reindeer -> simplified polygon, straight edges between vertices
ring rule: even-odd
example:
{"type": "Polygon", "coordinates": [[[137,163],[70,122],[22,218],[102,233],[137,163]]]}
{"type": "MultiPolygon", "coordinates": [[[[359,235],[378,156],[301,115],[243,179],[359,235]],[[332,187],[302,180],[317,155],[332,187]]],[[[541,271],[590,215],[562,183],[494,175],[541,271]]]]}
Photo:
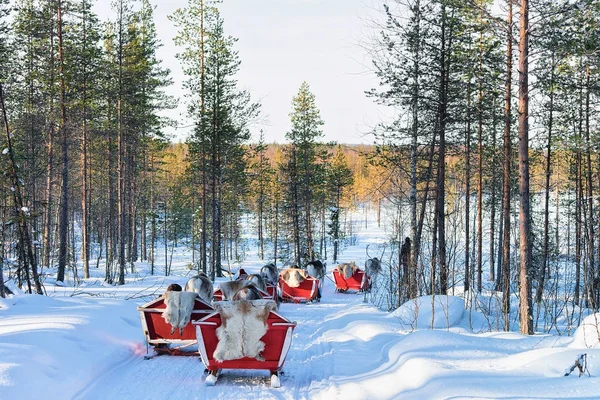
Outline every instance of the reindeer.
{"type": "Polygon", "coordinates": [[[365,273],[370,276],[375,275],[381,272],[381,261],[376,257],[372,258],[370,258],[365,261],[365,273]]]}
{"type": "Polygon", "coordinates": [[[273,263],[270,263],[263,266],[260,271],[260,274],[265,280],[274,285],[276,285],[278,281],[279,275],[279,273],[276,267],[273,263]]]}
{"type": "Polygon", "coordinates": [[[326,273],[326,263],[321,262],[320,260],[313,260],[308,263],[305,268],[309,276],[311,276],[314,278],[319,279],[319,285],[317,299],[320,300],[321,296],[321,292],[324,284],[324,280],[326,273]]]}
{"type": "Polygon", "coordinates": [[[251,274],[246,276],[245,280],[249,281],[250,282],[259,289],[266,293],[267,289],[267,285],[265,279],[259,274],[251,274]]]}
{"type": "Polygon", "coordinates": [[[236,292],[244,287],[253,284],[249,281],[245,280],[237,280],[221,282],[219,286],[223,296],[223,300],[231,300],[233,296],[234,296],[236,292]]]}
{"type": "Polygon", "coordinates": [[[188,280],[185,286],[185,291],[190,292],[194,292],[198,294],[200,298],[209,303],[212,301],[213,295],[213,285],[209,278],[202,271],[198,275],[188,280]]]}
{"type": "Polygon", "coordinates": [[[233,301],[244,300],[257,300],[264,299],[260,292],[258,288],[252,284],[248,284],[250,285],[245,286],[240,289],[233,295],[232,299],[233,301]]]}

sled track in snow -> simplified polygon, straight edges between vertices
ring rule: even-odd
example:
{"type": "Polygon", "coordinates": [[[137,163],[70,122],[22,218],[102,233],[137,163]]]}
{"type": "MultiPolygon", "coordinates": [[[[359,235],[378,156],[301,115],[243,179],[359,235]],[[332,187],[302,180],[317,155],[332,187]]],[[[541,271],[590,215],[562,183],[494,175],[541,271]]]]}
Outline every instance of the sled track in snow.
{"type": "Polygon", "coordinates": [[[215,386],[209,387],[205,385],[205,368],[199,357],[183,357],[162,355],[145,361],[144,354],[132,353],[117,362],[105,364],[99,373],[92,377],[88,385],[73,397],[78,400],[90,400],[111,398],[122,400],[143,398],[148,399],[279,399],[309,399],[314,391],[318,392],[325,385],[330,386],[331,382],[326,378],[336,372],[335,359],[325,362],[321,360],[335,358],[335,349],[333,344],[321,338],[326,329],[323,325],[323,320],[335,315],[350,303],[355,303],[358,298],[348,294],[342,295],[333,292],[334,288],[330,284],[321,303],[299,304],[282,304],[280,310],[281,314],[298,324],[293,336],[292,345],[283,368],[284,373],[281,377],[281,388],[271,388],[269,372],[265,370],[222,370],[215,386]]]}

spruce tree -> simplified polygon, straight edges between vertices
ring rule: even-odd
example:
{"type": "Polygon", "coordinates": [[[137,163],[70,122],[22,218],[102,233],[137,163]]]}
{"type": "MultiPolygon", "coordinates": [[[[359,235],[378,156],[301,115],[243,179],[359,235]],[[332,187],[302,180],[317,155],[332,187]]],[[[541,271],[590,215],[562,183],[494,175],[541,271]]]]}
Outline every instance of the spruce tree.
{"type": "Polygon", "coordinates": [[[287,188],[287,205],[291,218],[291,229],[294,245],[294,260],[297,265],[301,264],[303,260],[309,261],[314,258],[314,243],[312,235],[313,225],[313,188],[316,182],[316,153],[318,145],[317,140],[323,136],[322,129],[323,122],[320,116],[320,112],[316,105],[315,97],[311,92],[308,84],[303,81],[297,94],[292,100],[292,112],[290,113],[291,127],[290,131],[286,133],[286,138],[290,143],[287,152],[286,168],[287,188]]]}

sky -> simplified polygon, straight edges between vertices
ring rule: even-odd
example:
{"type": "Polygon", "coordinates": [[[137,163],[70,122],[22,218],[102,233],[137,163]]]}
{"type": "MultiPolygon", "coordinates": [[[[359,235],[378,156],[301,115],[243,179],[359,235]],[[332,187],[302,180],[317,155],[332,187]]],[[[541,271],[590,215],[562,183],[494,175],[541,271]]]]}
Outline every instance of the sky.
{"type": "MultiPolygon", "coordinates": [[[[304,80],[308,83],[314,95],[323,120],[323,139],[347,143],[372,143],[372,136],[367,135],[385,112],[363,93],[377,85],[377,78],[370,71],[371,62],[364,45],[373,31],[368,21],[377,14],[373,7],[374,0],[225,0],[218,6],[225,21],[225,32],[239,39],[236,45],[242,64],[237,77],[241,88],[250,91],[253,100],[262,103],[262,118],[251,127],[254,142],[260,130],[264,131],[266,142],[285,142],[285,134],[290,128],[291,101],[304,80]]],[[[174,83],[168,92],[181,99],[178,109],[170,111],[170,116],[176,118],[181,128],[174,131],[175,141],[184,140],[189,133],[191,121],[187,119],[182,86],[185,77],[175,56],[178,51],[172,39],[176,34],[176,29],[166,16],[187,5],[187,0],[150,0],[156,6],[155,19],[158,35],[164,46],[157,52],[164,66],[171,70],[174,83]]],[[[96,3],[96,9],[101,19],[114,18],[109,1],[101,0],[96,3]]]]}

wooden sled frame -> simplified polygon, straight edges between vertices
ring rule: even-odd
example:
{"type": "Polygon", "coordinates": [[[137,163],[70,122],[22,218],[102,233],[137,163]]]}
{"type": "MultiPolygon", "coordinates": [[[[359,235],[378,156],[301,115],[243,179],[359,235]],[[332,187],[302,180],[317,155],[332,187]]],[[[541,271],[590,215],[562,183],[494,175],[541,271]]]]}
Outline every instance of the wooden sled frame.
{"type": "Polygon", "coordinates": [[[216,383],[218,375],[222,369],[245,369],[268,370],[271,375],[271,387],[280,387],[279,376],[291,345],[293,331],[297,324],[290,321],[276,312],[271,310],[267,320],[267,333],[260,339],[266,344],[262,354],[264,361],[246,357],[234,360],[217,361],[212,357],[218,344],[216,330],[222,322],[219,312],[214,312],[197,321],[193,321],[196,331],[199,353],[209,375],[206,377],[205,384],[210,386],[216,383]]]}
{"type": "Polygon", "coordinates": [[[184,349],[197,344],[197,340],[192,320],[198,320],[215,311],[213,307],[199,297],[195,298],[195,303],[191,315],[190,321],[183,329],[182,333],[177,329],[171,334],[172,326],[165,321],[162,315],[166,308],[164,294],[158,298],[136,308],[140,312],[141,324],[147,344],[153,347],[157,354],[182,355],[198,355],[198,351],[186,351],[184,349]]]}
{"type": "Polygon", "coordinates": [[[346,279],[342,276],[337,268],[332,270],[333,279],[336,287],[336,291],[341,293],[345,292],[349,290],[355,290],[361,292],[370,290],[371,284],[371,278],[363,271],[358,268],[350,278],[346,279]]]}

